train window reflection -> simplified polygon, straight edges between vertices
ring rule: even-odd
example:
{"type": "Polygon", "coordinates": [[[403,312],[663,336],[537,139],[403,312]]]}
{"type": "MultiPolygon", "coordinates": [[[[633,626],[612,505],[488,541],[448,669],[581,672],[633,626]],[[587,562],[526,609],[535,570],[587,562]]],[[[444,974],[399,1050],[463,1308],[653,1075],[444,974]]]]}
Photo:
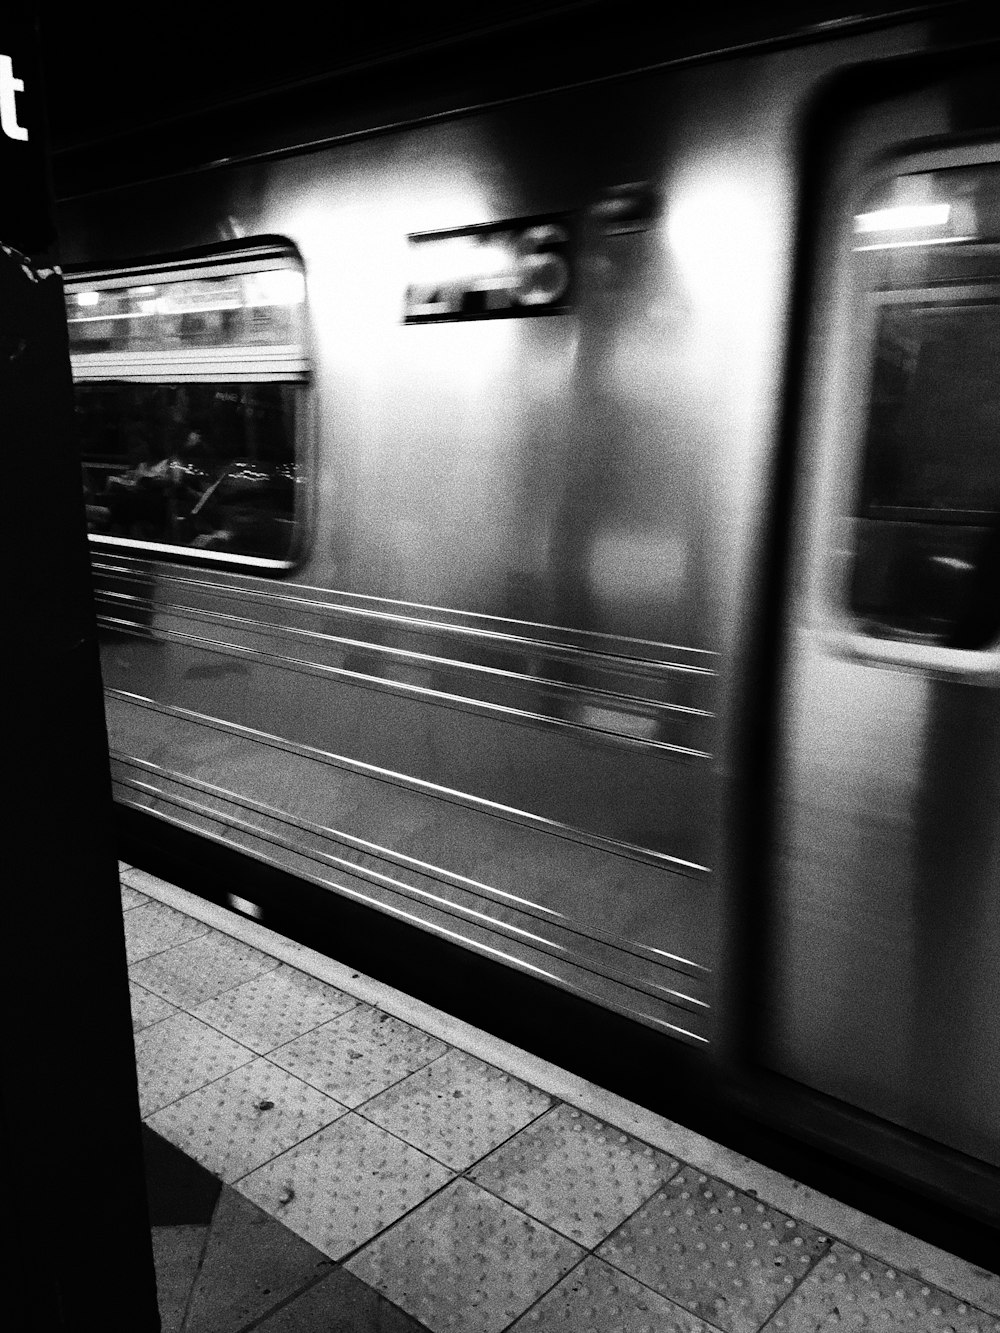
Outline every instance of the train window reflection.
{"type": "Polygon", "coordinates": [[[296,260],[289,253],[250,251],[186,265],[76,275],[67,282],[67,313],[89,530],[94,541],[191,554],[205,560],[229,559],[266,568],[286,568],[292,557],[301,467],[296,445],[301,433],[303,382],[309,373],[303,334],[304,281],[296,260]]]}
{"type": "Polygon", "coordinates": [[[1000,636],[1000,235],[996,167],[931,172],[908,178],[855,223],[861,241],[875,234],[873,218],[885,234],[876,247],[857,245],[873,310],[872,374],[855,519],[855,554],[850,592],[851,609],[869,635],[962,648],[983,648],[1000,636]],[[947,246],[931,228],[953,228],[947,246]],[[941,200],[954,201],[947,218],[941,200]],[[890,223],[900,232],[893,246],[890,223]]]}
{"type": "Polygon", "coordinates": [[[286,561],[292,549],[295,508],[295,387],[278,383],[175,383],[171,384],[83,382],[76,387],[77,436],[81,444],[89,531],[96,535],[138,542],[286,561]]]}

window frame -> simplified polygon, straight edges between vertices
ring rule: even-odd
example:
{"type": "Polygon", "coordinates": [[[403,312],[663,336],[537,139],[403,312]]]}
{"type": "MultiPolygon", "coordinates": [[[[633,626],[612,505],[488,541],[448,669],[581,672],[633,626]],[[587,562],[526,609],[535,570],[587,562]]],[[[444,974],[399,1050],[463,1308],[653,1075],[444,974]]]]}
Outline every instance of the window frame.
{"type": "MultiPolygon", "coordinates": [[[[152,351],[69,352],[74,384],[105,383],[168,384],[222,383],[226,384],[281,383],[300,386],[295,396],[292,449],[297,477],[293,487],[292,534],[287,556],[280,559],[109,534],[87,533],[92,546],[161,559],[283,576],[303,562],[306,545],[313,463],[311,452],[313,396],[308,390],[312,377],[307,289],[302,300],[302,338],[300,343],[167,349],[152,351]]],[[[156,259],[137,259],[114,265],[76,266],[63,272],[67,311],[74,292],[96,287],[108,291],[154,283],[162,284],[286,269],[305,275],[305,267],[296,247],[283,238],[242,239],[239,245],[156,259]]]]}
{"type": "Polygon", "coordinates": [[[819,371],[828,375],[833,358],[835,387],[824,393],[817,440],[827,457],[823,466],[827,476],[825,512],[817,515],[824,558],[820,574],[817,629],[831,651],[844,657],[993,687],[1000,685],[1000,636],[980,648],[960,648],[874,636],[864,629],[865,619],[851,605],[856,555],[854,532],[860,517],[867,431],[874,382],[879,313],[886,304],[927,303],[929,298],[954,299],[956,291],[975,294],[976,299],[1000,304],[1000,281],[971,280],[946,288],[872,288],[866,281],[856,259],[854,221],[876,189],[899,176],[966,166],[1000,165],[1000,141],[934,149],[903,148],[856,177],[833,234],[833,254],[842,271],[829,317],[819,371]]]}

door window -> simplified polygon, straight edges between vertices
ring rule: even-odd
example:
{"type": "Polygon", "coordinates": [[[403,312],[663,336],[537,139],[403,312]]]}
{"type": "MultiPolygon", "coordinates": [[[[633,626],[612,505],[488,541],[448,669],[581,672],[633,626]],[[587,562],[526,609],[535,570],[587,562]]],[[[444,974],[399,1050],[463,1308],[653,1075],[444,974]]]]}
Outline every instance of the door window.
{"type": "Polygon", "coordinates": [[[872,636],[966,648],[984,648],[1000,634],[1000,167],[981,166],[900,175],[855,218],[856,251],[869,294],[871,373],[860,480],[854,514],[855,544],[849,603],[863,631],[872,636]]]}

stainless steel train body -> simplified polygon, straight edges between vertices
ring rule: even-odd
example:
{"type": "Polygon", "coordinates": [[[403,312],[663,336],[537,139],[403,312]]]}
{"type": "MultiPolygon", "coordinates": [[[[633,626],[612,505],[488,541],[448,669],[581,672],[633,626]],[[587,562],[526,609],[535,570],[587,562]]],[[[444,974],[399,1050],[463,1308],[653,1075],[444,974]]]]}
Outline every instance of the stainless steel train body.
{"type": "Polygon", "coordinates": [[[377,133],[298,146],[62,204],[70,325],[86,449],[116,799],[244,850],[707,1051],[739,1010],[728,992],[748,892],[767,923],[741,964],[762,1067],[980,1162],[1000,1166],[1000,665],[995,537],[1000,509],[1000,192],[1000,105],[981,48],[935,58],[933,25],[909,21],[678,64],[377,133]],[[222,467],[188,466],[195,483],[156,528],[109,518],[112,491],[139,484],[122,432],[160,404],[183,435],[202,443],[226,400],[243,422],[222,467]],[[210,511],[215,496],[282,477],[263,539],[210,511]],[[285,463],[251,454],[247,423],[257,413],[282,433],[285,463]],[[205,320],[213,305],[243,312],[243,333],[205,320]],[[746,790],[770,772],[774,790],[746,790]]]}

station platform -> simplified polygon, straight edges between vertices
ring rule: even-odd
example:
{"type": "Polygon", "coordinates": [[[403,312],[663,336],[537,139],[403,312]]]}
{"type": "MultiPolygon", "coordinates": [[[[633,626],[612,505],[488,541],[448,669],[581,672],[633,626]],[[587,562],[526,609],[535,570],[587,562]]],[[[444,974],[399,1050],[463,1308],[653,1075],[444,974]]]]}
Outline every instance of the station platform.
{"type": "Polygon", "coordinates": [[[1000,1333],[1000,1277],[857,1211],[224,908],[124,864],[120,868],[140,1100],[163,1333],[556,1333],[854,1333],[1000,1333]]]}

